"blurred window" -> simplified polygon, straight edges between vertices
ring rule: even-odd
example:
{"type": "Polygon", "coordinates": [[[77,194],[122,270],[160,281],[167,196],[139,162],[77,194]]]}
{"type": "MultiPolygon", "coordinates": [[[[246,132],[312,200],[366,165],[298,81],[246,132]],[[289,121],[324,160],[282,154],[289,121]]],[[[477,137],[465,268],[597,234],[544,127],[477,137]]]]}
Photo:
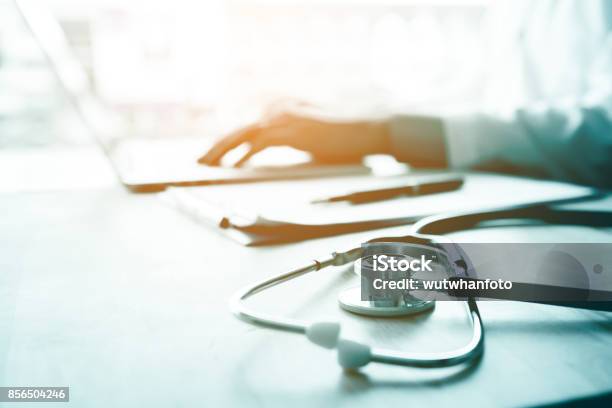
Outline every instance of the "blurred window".
{"type": "Polygon", "coordinates": [[[478,78],[483,66],[480,26],[488,1],[484,0],[352,0],[216,0],[198,1],[90,0],[85,3],[74,0],[51,0],[55,10],[85,65],[91,68],[96,89],[103,98],[124,114],[141,134],[155,135],[172,134],[178,135],[227,126],[254,118],[269,103],[288,98],[305,100],[358,114],[375,110],[398,111],[452,108],[458,101],[465,105],[479,98],[478,78]]]}
{"type": "Polygon", "coordinates": [[[89,132],[67,99],[44,55],[19,14],[12,0],[0,0],[0,149],[13,148],[24,148],[50,146],[68,146],[92,143],[89,132]]]}

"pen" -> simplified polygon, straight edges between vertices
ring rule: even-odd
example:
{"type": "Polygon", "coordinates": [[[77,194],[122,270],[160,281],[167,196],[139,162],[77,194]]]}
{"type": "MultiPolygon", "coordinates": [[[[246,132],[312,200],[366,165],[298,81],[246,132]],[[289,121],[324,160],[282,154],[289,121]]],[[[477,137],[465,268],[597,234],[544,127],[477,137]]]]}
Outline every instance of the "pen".
{"type": "Polygon", "coordinates": [[[459,189],[463,184],[463,178],[459,177],[455,178],[420,183],[409,184],[405,186],[354,192],[349,194],[330,197],[313,201],[312,203],[328,203],[346,201],[356,204],[375,202],[403,196],[418,196],[446,192],[459,189]]]}

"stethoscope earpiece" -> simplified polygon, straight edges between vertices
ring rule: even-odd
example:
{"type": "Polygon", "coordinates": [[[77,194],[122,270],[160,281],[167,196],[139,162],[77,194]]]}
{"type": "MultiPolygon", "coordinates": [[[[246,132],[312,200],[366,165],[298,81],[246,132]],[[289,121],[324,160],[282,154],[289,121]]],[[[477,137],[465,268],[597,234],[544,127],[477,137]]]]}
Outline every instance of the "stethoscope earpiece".
{"type": "Polygon", "coordinates": [[[341,325],[336,322],[316,322],[311,324],[307,327],[305,332],[306,336],[312,343],[325,348],[330,349],[336,348],[340,337],[341,325]]]}
{"type": "Polygon", "coordinates": [[[372,354],[370,346],[351,340],[340,339],[337,346],[338,363],[345,369],[356,369],[366,365],[372,360],[372,354]]]}
{"type": "Polygon", "coordinates": [[[324,348],[331,349],[337,349],[337,356],[339,364],[345,369],[355,369],[367,365],[371,360],[371,350],[369,346],[355,341],[340,338],[341,326],[338,322],[314,322],[309,325],[305,331],[306,336],[310,342],[324,348]]]}

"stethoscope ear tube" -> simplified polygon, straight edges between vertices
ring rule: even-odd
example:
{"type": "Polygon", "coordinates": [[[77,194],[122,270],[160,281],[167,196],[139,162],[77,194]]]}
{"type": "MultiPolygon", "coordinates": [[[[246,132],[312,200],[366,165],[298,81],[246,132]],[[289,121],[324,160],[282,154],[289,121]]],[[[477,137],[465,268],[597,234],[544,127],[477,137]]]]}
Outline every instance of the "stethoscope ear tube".
{"type": "Polygon", "coordinates": [[[472,336],[468,344],[457,349],[445,352],[425,353],[410,353],[392,350],[373,349],[371,361],[376,362],[403,366],[425,368],[439,368],[453,366],[466,363],[474,360],[482,355],[484,351],[484,327],[477,304],[473,298],[470,298],[465,302],[469,316],[472,328],[472,336]]]}
{"type": "MultiPolygon", "coordinates": [[[[556,200],[524,205],[494,208],[485,211],[463,212],[427,217],[414,224],[412,228],[412,234],[398,239],[421,239],[433,241],[440,239],[442,234],[473,228],[478,224],[485,221],[504,219],[528,219],[540,221],[555,225],[574,225],[603,227],[612,225],[612,212],[606,211],[590,211],[555,208],[555,205],[568,204],[602,198],[602,193],[595,193],[588,196],[570,199],[556,200]]],[[[456,291],[449,294],[458,298],[464,298],[468,297],[527,302],[601,311],[612,311],[612,292],[586,289],[527,283],[512,282],[512,290],[491,289],[471,290],[467,292],[456,291]],[[588,299],[588,301],[567,301],[567,299],[588,299]]],[[[472,277],[453,277],[448,280],[479,280],[472,277]]]]}
{"type": "Polygon", "coordinates": [[[612,212],[606,211],[587,211],[556,208],[556,206],[599,199],[603,196],[600,192],[576,198],[551,200],[521,205],[496,207],[484,210],[470,211],[462,211],[425,217],[412,225],[411,234],[419,236],[437,236],[457,231],[466,230],[472,228],[478,224],[485,221],[505,219],[532,219],[556,225],[576,225],[601,227],[612,226],[612,212]]]}

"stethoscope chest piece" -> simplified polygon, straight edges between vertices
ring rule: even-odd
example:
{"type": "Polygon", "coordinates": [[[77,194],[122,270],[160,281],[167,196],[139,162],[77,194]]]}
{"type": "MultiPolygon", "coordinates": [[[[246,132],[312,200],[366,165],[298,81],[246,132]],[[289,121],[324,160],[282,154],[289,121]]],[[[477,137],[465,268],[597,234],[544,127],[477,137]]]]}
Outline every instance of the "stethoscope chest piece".
{"type": "MultiPolygon", "coordinates": [[[[378,317],[395,317],[406,316],[432,309],[435,305],[435,301],[409,298],[405,297],[386,300],[366,300],[362,299],[361,286],[356,286],[341,291],[338,297],[339,306],[343,309],[349,312],[365,316],[378,317]]],[[[359,276],[361,272],[362,259],[357,259],[353,265],[353,270],[355,274],[359,276]]]]}
{"type": "Polygon", "coordinates": [[[341,308],[349,312],[361,315],[375,317],[393,317],[413,315],[433,308],[436,302],[432,300],[422,301],[424,300],[404,301],[367,301],[361,300],[361,288],[357,286],[341,291],[338,297],[338,301],[341,308]]]}

